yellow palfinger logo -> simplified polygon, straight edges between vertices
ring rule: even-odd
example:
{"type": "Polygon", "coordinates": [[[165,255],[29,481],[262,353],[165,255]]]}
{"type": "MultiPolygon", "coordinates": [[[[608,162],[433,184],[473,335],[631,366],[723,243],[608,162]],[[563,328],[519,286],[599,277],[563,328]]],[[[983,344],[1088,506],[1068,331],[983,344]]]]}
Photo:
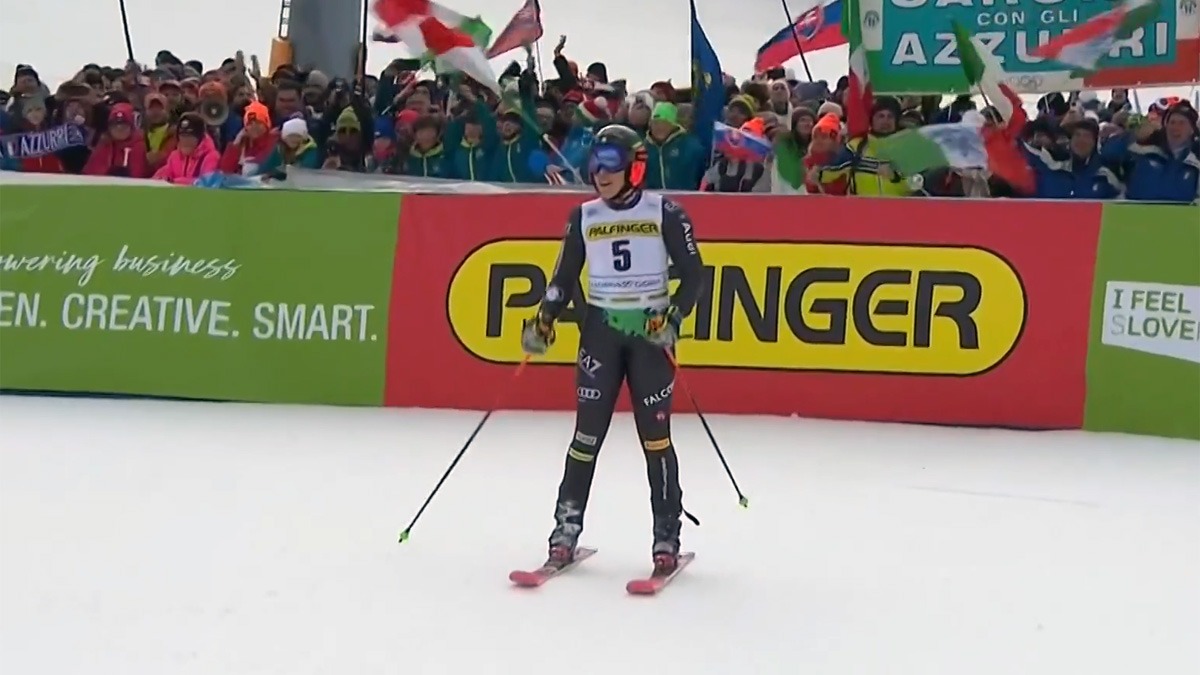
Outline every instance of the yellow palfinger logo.
{"type": "MultiPolygon", "coordinates": [[[[1018,274],[1006,260],[991,251],[973,247],[905,246],[862,244],[712,242],[702,246],[709,283],[682,331],[692,337],[680,345],[680,360],[684,365],[760,369],[948,375],[966,376],[984,372],[1001,363],[1019,342],[1027,315],[1027,297],[1018,274]]],[[[481,246],[459,265],[448,291],[447,310],[452,329],[463,347],[480,359],[500,363],[517,363],[523,358],[519,337],[522,319],[530,318],[543,295],[561,244],[558,240],[501,240],[481,246]]],[[[558,340],[542,361],[565,364],[575,362],[584,296],[580,289],[558,324],[558,340]]]]}

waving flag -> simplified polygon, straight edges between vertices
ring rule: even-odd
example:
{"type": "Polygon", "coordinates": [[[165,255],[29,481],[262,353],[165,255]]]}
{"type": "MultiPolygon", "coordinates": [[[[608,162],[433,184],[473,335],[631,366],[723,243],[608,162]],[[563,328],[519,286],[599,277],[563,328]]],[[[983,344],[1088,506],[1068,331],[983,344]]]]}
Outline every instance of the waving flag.
{"type": "Polygon", "coordinates": [[[533,43],[543,36],[543,27],[541,21],[539,0],[526,0],[522,6],[514,15],[487,52],[487,58],[492,59],[519,47],[533,43]]]}
{"type": "Polygon", "coordinates": [[[988,103],[996,108],[1007,127],[1021,129],[1027,121],[1020,98],[1006,81],[1008,76],[996,58],[977,36],[971,36],[958,22],[952,24],[956,42],[956,48],[965,74],[969,84],[980,91],[988,103]]]}
{"type": "Polygon", "coordinates": [[[759,48],[755,63],[755,72],[760,73],[781,66],[787,61],[799,55],[802,48],[806,54],[827,48],[846,44],[847,40],[840,30],[843,8],[843,0],[818,0],[816,5],[798,16],[792,24],[782,29],[759,48]]]}
{"type": "Polygon", "coordinates": [[[871,111],[873,104],[873,92],[867,67],[866,50],[863,44],[861,8],[860,0],[844,0],[846,6],[842,15],[841,30],[849,45],[849,86],[845,94],[845,105],[847,133],[849,137],[865,136],[870,130],[871,111]]]}
{"type": "Polygon", "coordinates": [[[693,126],[706,158],[711,154],[713,123],[720,119],[725,105],[726,97],[722,71],[718,57],[698,19],[694,0],[691,0],[691,23],[690,30],[693,96],[693,126]]]}
{"type": "MultiPolygon", "coordinates": [[[[428,0],[375,0],[374,11],[379,19],[386,27],[386,33],[392,34],[416,53],[428,53],[438,64],[459,70],[499,94],[499,83],[492,72],[482,49],[472,34],[481,35],[487,27],[478,19],[471,19],[428,0]]],[[[491,30],[487,28],[485,40],[490,37],[491,30]]]]}
{"type": "Polygon", "coordinates": [[[751,162],[764,162],[772,152],[772,143],[767,139],[718,122],[713,125],[713,145],[717,151],[732,159],[751,162]]]}
{"type": "Polygon", "coordinates": [[[1133,31],[1147,23],[1156,16],[1159,10],[1159,0],[1124,0],[1119,6],[1072,28],[1060,36],[1035,49],[1031,55],[1054,60],[1087,71],[1096,71],[1102,58],[1107,55],[1116,42],[1130,37],[1133,31]]]}

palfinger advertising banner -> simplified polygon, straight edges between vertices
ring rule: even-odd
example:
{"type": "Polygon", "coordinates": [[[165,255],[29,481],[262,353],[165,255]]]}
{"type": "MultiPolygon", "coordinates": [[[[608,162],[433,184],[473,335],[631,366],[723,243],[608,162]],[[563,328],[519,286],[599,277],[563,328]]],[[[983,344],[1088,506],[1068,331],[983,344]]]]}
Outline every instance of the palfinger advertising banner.
{"type": "Polygon", "coordinates": [[[1200,439],[1200,209],[1190,206],[1112,204],[1104,207],[1093,297],[1092,326],[1088,363],[1088,386],[1085,429],[1147,434],[1200,439]]]}
{"type": "MultiPolygon", "coordinates": [[[[813,198],[800,205],[786,198],[691,195],[678,198],[694,222],[709,285],[685,325],[678,353],[690,386],[707,411],[1036,428],[1077,428],[1082,425],[1090,293],[1101,206],[1097,204],[962,201],[813,198]]],[[[510,376],[522,357],[519,341],[522,320],[533,316],[554,266],[568,214],[582,199],[572,195],[418,196],[406,197],[393,289],[386,404],[399,406],[488,408],[502,389],[504,408],[571,409],[580,317],[585,300],[580,290],[559,323],[557,344],[515,383],[510,376]]]]}
{"type": "Polygon", "coordinates": [[[1019,93],[1039,93],[1096,88],[1127,87],[1194,83],[1200,79],[1200,0],[1160,0],[1157,14],[1152,20],[1113,46],[1097,72],[1084,75],[1063,64],[1031,55],[1036,48],[1072,28],[1114,7],[1114,3],[1091,0],[1007,0],[1001,3],[984,0],[858,0],[859,13],[871,82],[876,93],[966,93],[969,89],[956,51],[952,22],[958,22],[990,48],[1008,75],[1008,83],[1019,93]]]}
{"type": "Polygon", "coordinates": [[[0,388],[29,389],[248,401],[307,402],[378,405],[382,403],[388,308],[400,199],[396,194],[317,193],[57,185],[5,187],[0,213],[0,388]]]}

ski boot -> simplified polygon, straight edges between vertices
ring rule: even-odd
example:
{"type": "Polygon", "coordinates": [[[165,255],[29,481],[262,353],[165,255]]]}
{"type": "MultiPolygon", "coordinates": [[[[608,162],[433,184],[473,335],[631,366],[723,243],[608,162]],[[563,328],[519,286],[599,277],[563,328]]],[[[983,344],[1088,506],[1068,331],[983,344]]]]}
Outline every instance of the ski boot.
{"type": "Polygon", "coordinates": [[[557,504],[555,516],[556,525],[549,538],[549,547],[548,556],[545,566],[550,567],[561,568],[574,562],[578,539],[582,529],[582,520],[583,512],[574,501],[565,501],[557,504]]]}
{"type": "Polygon", "coordinates": [[[681,528],[680,516],[677,514],[673,516],[654,517],[654,543],[652,549],[652,556],[655,576],[667,576],[674,572],[679,563],[680,543],[679,535],[681,528]]]}

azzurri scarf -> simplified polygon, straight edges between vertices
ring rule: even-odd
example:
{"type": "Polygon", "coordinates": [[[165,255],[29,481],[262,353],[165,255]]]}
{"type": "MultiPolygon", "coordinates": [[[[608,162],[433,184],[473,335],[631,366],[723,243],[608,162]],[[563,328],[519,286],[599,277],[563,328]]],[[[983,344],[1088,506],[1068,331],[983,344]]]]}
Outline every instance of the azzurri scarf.
{"type": "Polygon", "coordinates": [[[56,153],[67,148],[86,146],[86,135],[83,127],[75,124],[64,124],[44,130],[12,134],[0,136],[0,154],[6,157],[18,159],[36,158],[56,153]]]}

